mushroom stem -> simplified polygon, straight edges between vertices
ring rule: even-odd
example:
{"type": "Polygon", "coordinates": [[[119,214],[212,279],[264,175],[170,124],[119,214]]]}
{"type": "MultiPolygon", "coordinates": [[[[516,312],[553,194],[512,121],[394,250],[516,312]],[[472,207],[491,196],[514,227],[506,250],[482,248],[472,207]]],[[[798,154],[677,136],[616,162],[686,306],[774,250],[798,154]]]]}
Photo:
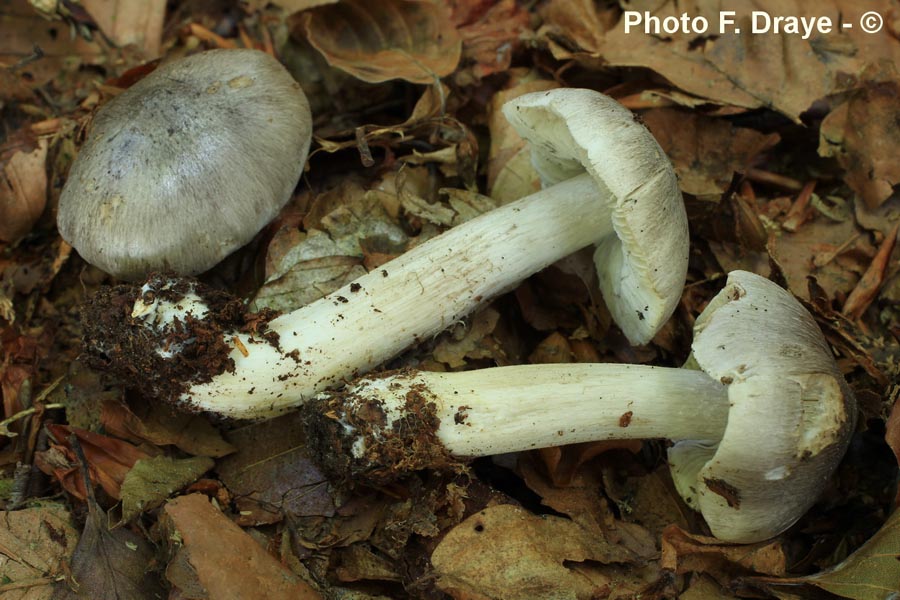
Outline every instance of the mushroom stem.
{"type": "MultiPolygon", "coordinates": [[[[311,436],[338,435],[348,442],[359,472],[384,465],[365,464],[382,455],[377,447],[392,444],[399,436],[409,441],[403,445],[414,450],[413,440],[433,434],[419,429],[434,427],[433,435],[453,457],[467,458],[598,440],[662,438],[719,441],[725,430],[729,409],[726,387],[701,371],[650,366],[600,363],[596,364],[548,364],[501,367],[455,373],[441,373],[410,370],[364,377],[342,392],[324,393],[309,406],[310,419],[319,423],[309,428],[311,436]],[[421,419],[423,412],[434,418],[421,419]]],[[[421,465],[418,457],[404,456],[404,466],[421,465]]]]}
{"type": "MultiPolygon", "coordinates": [[[[611,214],[603,192],[588,174],[581,174],[465,223],[417,247],[321,299],[269,322],[267,332],[277,334],[277,343],[248,333],[224,332],[221,339],[230,346],[234,369],[217,374],[205,383],[189,381],[179,400],[193,407],[236,418],[268,418],[302,403],[318,392],[340,384],[393,357],[411,345],[439,333],[488,300],[504,292],[522,280],[558,260],[612,233],[611,214]]],[[[146,326],[167,327],[181,306],[188,306],[180,320],[190,312],[194,318],[204,318],[203,308],[192,298],[147,303],[138,298],[131,317],[141,317],[146,326]]]]}
{"type": "Polygon", "coordinates": [[[695,320],[692,353],[699,371],[620,365],[536,365],[448,374],[406,372],[380,378],[372,376],[342,392],[323,394],[304,407],[307,435],[319,461],[330,473],[378,484],[412,470],[453,466],[455,458],[597,439],[664,437],[678,441],[667,453],[675,487],[689,505],[701,511],[715,536],[727,541],[756,542],[777,535],[795,523],[815,501],[847,449],[855,424],[856,403],[813,316],[787,291],[753,272],[733,271],[724,286],[695,320]]]}

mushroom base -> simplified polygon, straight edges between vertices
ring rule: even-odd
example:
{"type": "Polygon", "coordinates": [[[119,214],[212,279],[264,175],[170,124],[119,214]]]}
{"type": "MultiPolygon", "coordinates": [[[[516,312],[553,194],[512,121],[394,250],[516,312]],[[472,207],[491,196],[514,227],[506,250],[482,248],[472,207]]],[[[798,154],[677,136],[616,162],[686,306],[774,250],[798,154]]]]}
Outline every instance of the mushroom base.
{"type": "MultiPolygon", "coordinates": [[[[434,396],[425,385],[414,385],[406,392],[403,407],[390,406],[382,399],[364,389],[350,388],[343,391],[322,394],[306,403],[302,409],[308,447],[312,457],[331,479],[350,487],[361,484],[376,486],[384,485],[415,471],[430,469],[460,471],[465,463],[452,456],[436,435],[441,422],[437,414],[434,396]]],[[[411,371],[395,371],[382,374],[385,379],[413,378],[416,374],[411,371]]],[[[369,383],[377,381],[376,376],[368,376],[369,383]]]]}
{"type": "Polygon", "coordinates": [[[131,387],[139,388],[146,395],[179,404],[188,410],[195,407],[178,400],[192,385],[210,381],[221,373],[234,370],[232,337],[236,331],[254,331],[271,343],[277,344],[277,334],[266,332],[266,323],[276,316],[276,312],[248,313],[242,302],[228,294],[205,286],[191,279],[173,277],[163,274],[152,274],[145,286],[121,285],[102,289],[82,307],[83,344],[87,364],[93,368],[109,373],[131,387]],[[134,307],[139,298],[146,306],[160,300],[176,308],[190,294],[200,298],[208,312],[200,317],[187,313],[176,316],[165,326],[150,327],[141,316],[134,316],[134,307]]]}

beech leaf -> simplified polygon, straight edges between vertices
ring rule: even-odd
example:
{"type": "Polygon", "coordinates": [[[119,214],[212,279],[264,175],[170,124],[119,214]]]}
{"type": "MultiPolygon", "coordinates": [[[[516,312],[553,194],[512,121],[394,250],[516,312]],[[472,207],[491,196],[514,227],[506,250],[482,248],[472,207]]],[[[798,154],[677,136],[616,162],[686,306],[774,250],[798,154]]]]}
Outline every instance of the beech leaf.
{"type": "Polygon", "coordinates": [[[459,61],[462,47],[461,38],[453,25],[448,7],[443,3],[414,0],[382,0],[378,2],[365,2],[361,0],[348,0],[337,4],[320,6],[303,14],[303,24],[308,40],[324,57],[329,64],[369,83],[379,83],[394,79],[403,79],[413,83],[427,84],[454,71],[459,61]]]}
{"type": "Polygon", "coordinates": [[[886,600],[895,596],[900,588],[900,510],[893,513],[879,531],[866,543],[842,562],[831,569],[807,578],[798,578],[797,581],[805,581],[829,592],[854,600],[886,600]]]}

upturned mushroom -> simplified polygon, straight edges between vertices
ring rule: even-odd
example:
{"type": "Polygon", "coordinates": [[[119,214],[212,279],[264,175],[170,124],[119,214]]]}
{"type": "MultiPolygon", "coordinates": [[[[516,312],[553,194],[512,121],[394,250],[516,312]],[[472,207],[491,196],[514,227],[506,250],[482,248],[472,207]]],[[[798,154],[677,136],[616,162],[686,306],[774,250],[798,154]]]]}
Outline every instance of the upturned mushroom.
{"type": "Polygon", "coordinates": [[[252,239],[288,202],[303,170],[311,139],[311,117],[308,102],[299,85],[276,59],[258,50],[211,50],[164,64],[105,105],[95,116],[87,139],[73,164],[59,201],[58,226],[60,233],[86,261],[121,279],[141,279],[153,270],[167,270],[186,275],[203,272],[252,239]]]}
{"type": "Polygon", "coordinates": [[[101,325],[87,327],[88,349],[106,366],[132,381],[144,381],[143,388],[191,407],[232,417],[257,418],[274,416],[391,358],[418,341],[428,339],[494,297],[548,265],[584,247],[599,243],[597,255],[605,260],[601,277],[610,280],[608,301],[619,324],[632,341],[647,341],[664,322],[677,304],[686,273],[688,237],[684,208],[672,166],[650,133],[623,106],[595,91],[564,89],[517,98],[506,110],[524,128],[523,122],[544,133],[532,135],[540,148],[535,156],[554,155],[554,166],[574,176],[525,198],[475,218],[424,243],[322,299],[266,323],[263,337],[260,319],[251,319],[257,328],[256,334],[240,330],[241,324],[220,319],[198,299],[196,285],[153,279],[140,292],[120,290],[115,298],[101,298],[90,312],[101,325]],[[185,305],[183,293],[195,294],[185,305]],[[105,320],[111,314],[118,323],[105,320]]]}
{"type": "Polygon", "coordinates": [[[527,365],[453,373],[410,371],[372,375],[356,381],[341,391],[322,394],[303,407],[310,444],[329,472],[358,481],[382,483],[411,470],[445,466],[461,459],[593,440],[667,438],[676,443],[669,450],[670,467],[679,492],[690,505],[703,514],[716,538],[737,542],[751,542],[771,538],[791,526],[813,504],[845,452],[855,421],[855,401],[815,321],[791,294],[752,272],[735,271],[696,321],[692,355],[701,370],[614,364],[527,365]]]}

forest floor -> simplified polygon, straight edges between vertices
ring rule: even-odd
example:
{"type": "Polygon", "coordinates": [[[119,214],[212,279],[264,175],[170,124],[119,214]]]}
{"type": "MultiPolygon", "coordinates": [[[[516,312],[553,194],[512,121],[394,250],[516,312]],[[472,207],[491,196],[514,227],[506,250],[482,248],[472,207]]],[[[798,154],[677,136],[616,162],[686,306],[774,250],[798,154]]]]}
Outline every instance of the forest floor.
{"type": "MultiPolygon", "coordinates": [[[[896,244],[900,215],[900,7],[895,0],[753,3],[755,16],[743,2],[539,0],[412,0],[76,1],[0,1],[0,575],[0,598],[17,600],[49,598],[430,598],[530,600],[545,598],[842,598],[880,600],[900,597],[900,518],[896,512],[900,453],[900,262],[896,244]],[[523,364],[608,362],[679,367],[690,357],[694,321],[735,269],[756,272],[790,291],[814,317],[856,399],[858,416],[847,454],[809,513],[774,539],[750,544],[723,543],[678,495],[669,472],[665,440],[584,443],[476,459],[460,470],[420,472],[386,485],[350,489],[328,479],[310,458],[300,412],[254,423],[180,411],[133,382],[99,371],[83,359],[81,308],[100,291],[120,282],[84,261],[56,230],[57,201],[96,112],[157,65],[205,49],[250,47],[276,56],[302,86],[312,107],[314,138],[306,170],[288,205],[254,240],[199,279],[260,309],[288,312],[314,301],[459,224],[540,189],[526,145],[502,116],[502,103],[526,93],[570,87],[602,91],[635,113],[671,159],[684,197],[691,237],[687,283],[673,316],[647,345],[631,346],[606,309],[589,251],[576,252],[380,367],[454,371],[523,364]],[[652,14],[673,31],[653,31],[652,14]]],[[[774,432],[758,431],[757,453],[769,451],[774,432]]]]}

